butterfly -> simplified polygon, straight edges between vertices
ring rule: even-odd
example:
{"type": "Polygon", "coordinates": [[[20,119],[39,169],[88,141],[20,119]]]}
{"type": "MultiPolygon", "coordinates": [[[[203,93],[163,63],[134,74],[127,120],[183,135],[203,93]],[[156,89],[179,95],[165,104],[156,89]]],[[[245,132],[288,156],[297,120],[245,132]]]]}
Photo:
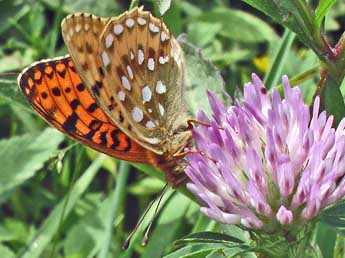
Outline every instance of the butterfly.
{"type": "Polygon", "coordinates": [[[184,160],[175,157],[191,144],[191,134],[186,121],[190,118],[183,101],[183,86],[184,68],[183,53],[177,41],[162,21],[140,7],[124,13],[118,17],[104,18],[85,13],[75,13],[64,18],[61,25],[63,38],[68,49],[69,55],[38,61],[23,70],[17,79],[21,90],[32,107],[51,125],[70,137],[92,148],[116,158],[128,161],[146,163],[157,167],[165,172],[167,181],[174,186],[181,184],[186,178],[183,172],[184,160]]]}

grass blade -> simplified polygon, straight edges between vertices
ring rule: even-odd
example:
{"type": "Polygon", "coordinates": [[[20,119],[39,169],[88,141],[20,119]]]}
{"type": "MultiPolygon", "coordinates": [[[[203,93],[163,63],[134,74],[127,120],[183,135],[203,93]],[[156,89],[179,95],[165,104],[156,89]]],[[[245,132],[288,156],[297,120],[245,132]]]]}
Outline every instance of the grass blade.
{"type": "Polygon", "coordinates": [[[288,55],[288,53],[295,38],[296,34],[292,32],[288,29],[286,29],[282,39],[279,47],[275,53],[273,57],[273,61],[271,66],[268,72],[265,77],[264,82],[267,88],[270,89],[278,84],[278,81],[282,80],[281,79],[282,74],[282,69],[288,55]]]}
{"type": "Polygon", "coordinates": [[[110,210],[105,222],[106,226],[104,233],[104,239],[102,247],[99,253],[98,258],[107,258],[108,256],[110,245],[112,235],[113,223],[115,219],[118,214],[118,210],[120,206],[124,199],[126,191],[126,184],[129,173],[129,168],[130,166],[128,162],[121,161],[120,163],[116,186],[114,190],[113,195],[111,198],[110,210]]]}

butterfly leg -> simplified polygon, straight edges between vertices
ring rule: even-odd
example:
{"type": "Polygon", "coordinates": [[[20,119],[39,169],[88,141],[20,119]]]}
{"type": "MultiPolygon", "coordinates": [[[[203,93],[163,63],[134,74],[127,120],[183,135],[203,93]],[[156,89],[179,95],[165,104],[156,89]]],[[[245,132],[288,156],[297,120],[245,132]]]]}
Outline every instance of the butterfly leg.
{"type": "MultiPolygon", "coordinates": [[[[188,120],[187,121],[188,129],[191,130],[194,128],[193,123],[201,125],[208,127],[211,127],[211,125],[212,124],[208,123],[194,119],[190,119],[188,120]]],[[[222,127],[218,127],[218,129],[223,130],[225,129],[222,127]]]]}
{"type": "Polygon", "coordinates": [[[178,188],[180,186],[184,185],[188,180],[188,178],[186,174],[181,172],[182,173],[166,173],[166,181],[170,183],[174,189],[178,188]]]}

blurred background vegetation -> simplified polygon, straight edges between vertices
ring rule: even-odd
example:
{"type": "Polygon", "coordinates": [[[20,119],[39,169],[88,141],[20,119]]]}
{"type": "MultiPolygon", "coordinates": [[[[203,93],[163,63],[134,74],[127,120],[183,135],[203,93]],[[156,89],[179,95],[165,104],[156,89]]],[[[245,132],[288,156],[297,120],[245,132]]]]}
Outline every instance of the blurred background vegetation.
{"type": "MultiPolygon", "coordinates": [[[[207,230],[237,232],[233,228],[215,224],[199,213],[197,205],[182,194],[169,190],[163,199],[160,212],[147,248],[140,246],[143,234],[141,229],[126,252],[122,251],[121,246],[147,205],[162,189],[164,181],[147,176],[136,167],[99,154],[65,137],[54,129],[49,128],[43,120],[30,109],[16,86],[16,77],[21,70],[36,60],[67,54],[60,32],[60,23],[63,17],[73,12],[90,12],[99,16],[116,16],[128,8],[131,1],[111,0],[0,0],[0,192],[0,258],[25,257],[66,257],[70,258],[101,257],[162,257],[176,249],[172,242],[189,233],[207,230]]],[[[187,40],[202,50],[203,55],[215,64],[224,79],[227,91],[233,96],[249,79],[253,71],[265,79],[278,52],[282,39],[288,32],[264,15],[241,1],[175,0],[173,5],[163,19],[175,36],[185,32],[187,40]]],[[[287,39],[288,50],[285,54],[281,73],[297,80],[302,88],[306,101],[311,101],[318,78],[318,58],[291,35],[287,39]]],[[[327,35],[336,40],[342,34],[345,23],[345,4],[339,0],[331,10],[326,21],[327,35]]],[[[318,238],[324,257],[331,257],[336,234],[322,226],[318,238]]],[[[157,1],[140,1],[140,5],[158,15],[157,1]]],[[[189,257],[190,249],[182,248],[179,252],[167,257],[189,257]]],[[[206,253],[199,252],[199,257],[206,257],[206,253]]]]}

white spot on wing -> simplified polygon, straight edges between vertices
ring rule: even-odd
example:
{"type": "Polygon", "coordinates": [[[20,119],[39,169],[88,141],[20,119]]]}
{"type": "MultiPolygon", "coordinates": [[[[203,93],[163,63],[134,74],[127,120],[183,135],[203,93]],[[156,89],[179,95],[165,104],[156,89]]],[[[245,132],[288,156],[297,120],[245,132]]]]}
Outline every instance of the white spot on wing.
{"type": "Polygon", "coordinates": [[[143,50],[139,49],[138,52],[138,64],[141,65],[142,65],[142,64],[144,61],[144,54],[143,50]]]}
{"type": "Polygon", "coordinates": [[[156,144],[160,142],[161,141],[157,138],[156,137],[152,138],[147,138],[149,143],[154,144],[156,144]]]}
{"type": "Polygon", "coordinates": [[[176,63],[179,63],[180,61],[180,60],[179,56],[174,48],[171,48],[171,53],[176,63]]]}
{"type": "Polygon", "coordinates": [[[151,121],[147,121],[146,125],[144,125],[148,128],[154,128],[155,126],[155,124],[151,121]]]}
{"type": "Polygon", "coordinates": [[[132,28],[133,27],[135,22],[134,21],[132,18],[128,18],[126,21],[126,25],[128,28],[132,28]]]}
{"type": "Polygon", "coordinates": [[[131,90],[131,86],[126,76],[122,76],[121,79],[123,85],[125,89],[127,89],[129,92],[131,90]]]}
{"type": "Polygon", "coordinates": [[[113,43],[114,39],[112,34],[109,34],[106,36],[105,43],[106,48],[109,48],[113,43]]]}
{"type": "Polygon", "coordinates": [[[163,82],[159,80],[160,81],[157,81],[156,87],[156,91],[158,94],[162,94],[166,92],[166,86],[167,85],[163,84],[163,82]]]}
{"type": "Polygon", "coordinates": [[[148,112],[151,113],[152,113],[152,109],[150,108],[148,108],[148,112]]]}
{"type": "Polygon", "coordinates": [[[134,52],[131,50],[130,51],[130,59],[133,60],[134,60],[135,56],[134,52]]]}
{"type": "Polygon", "coordinates": [[[168,38],[167,32],[166,34],[163,30],[161,33],[161,38],[160,36],[161,42],[162,42],[166,41],[168,38]]]}
{"type": "Polygon", "coordinates": [[[159,103],[158,102],[159,110],[160,113],[162,117],[163,116],[165,111],[163,106],[159,103]]]}
{"type": "Polygon", "coordinates": [[[114,26],[114,33],[118,36],[119,35],[123,32],[124,28],[123,28],[122,24],[117,24],[115,25],[114,26]]]}
{"type": "Polygon", "coordinates": [[[159,59],[159,63],[161,64],[165,64],[166,62],[164,57],[162,56],[160,56],[159,59]]]}
{"type": "Polygon", "coordinates": [[[81,29],[81,25],[79,24],[78,23],[75,27],[76,32],[79,32],[81,29]]]}
{"type": "Polygon", "coordinates": [[[158,33],[159,31],[159,27],[157,26],[153,23],[149,23],[149,27],[150,31],[154,33],[158,33]]]}
{"type": "Polygon", "coordinates": [[[118,94],[117,94],[120,101],[124,101],[125,99],[125,93],[123,91],[119,91],[118,94]]]}
{"type": "Polygon", "coordinates": [[[150,90],[149,86],[145,85],[142,89],[142,91],[143,105],[145,102],[149,102],[151,100],[152,94],[151,90],[150,90]]]}
{"type": "Polygon", "coordinates": [[[132,70],[130,66],[128,64],[127,67],[128,74],[131,80],[132,79],[134,78],[132,70]]]}
{"type": "Polygon", "coordinates": [[[132,112],[132,116],[135,122],[141,122],[143,119],[143,112],[140,108],[136,107],[135,106],[132,112]]]}
{"type": "Polygon", "coordinates": [[[154,59],[153,58],[149,58],[148,61],[148,69],[152,71],[154,71],[154,59]]]}
{"type": "Polygon", "coordinates": [[[85,23],[84,26],[84,30],[87,31],[90,29],[90,25],[87,23],[85,23]]]}
{"type": "Polygon", "coordinates": [[[101,55],[103,63],[103,64],[106,68],[110,63],[110,59],[108,55],[104,50],[101,55]]]}
{"type": "Polygon", "coordinates": [[[142,26],[146,24],[146,20],[141,17],[138,17],[137,20],[138,24],[142,26]]]}

